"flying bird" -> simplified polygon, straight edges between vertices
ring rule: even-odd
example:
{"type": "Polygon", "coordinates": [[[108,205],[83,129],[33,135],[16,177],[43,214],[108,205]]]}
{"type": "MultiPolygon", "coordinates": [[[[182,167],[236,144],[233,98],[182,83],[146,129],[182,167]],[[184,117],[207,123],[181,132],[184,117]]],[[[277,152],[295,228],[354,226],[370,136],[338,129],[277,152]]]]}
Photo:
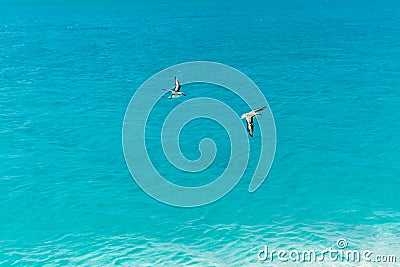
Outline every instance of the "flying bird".
{"type": "Polygon", "coordinates": [[[180,91],[181,87],[181,85],[178,79],[177,78],[176,76],[175,79],[175,87],[172,89],[162,89],[167,91],[170,92],[171,92],[171,95],[167,98],[171,99],[172,98],[177,98],[183,96],[181,95],[186,96],[183,92],[180,91]]]}
{"type": "Polygon", "coordinates": [[[253,118],[256,116],[263,115],[258,113],[258,112],[263,110],[267,107],[265,106],[251,111],[247,113],[241,115],[241,119],[246,119],[247,126],[247,130],[248,130],[250,136],[253,137],[254,125],[253,118]]]}

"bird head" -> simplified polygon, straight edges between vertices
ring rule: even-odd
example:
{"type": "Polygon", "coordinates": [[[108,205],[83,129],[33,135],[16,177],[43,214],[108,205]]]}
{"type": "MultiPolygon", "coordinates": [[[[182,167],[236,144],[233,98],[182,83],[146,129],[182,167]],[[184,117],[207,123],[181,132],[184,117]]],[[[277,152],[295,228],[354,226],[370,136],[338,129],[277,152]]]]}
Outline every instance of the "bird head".
{"type": "Polygon", "coordinates": [[[244,119],[245,118],[245,114],[242,114],[241,117],[241,119],[244,119]]]}

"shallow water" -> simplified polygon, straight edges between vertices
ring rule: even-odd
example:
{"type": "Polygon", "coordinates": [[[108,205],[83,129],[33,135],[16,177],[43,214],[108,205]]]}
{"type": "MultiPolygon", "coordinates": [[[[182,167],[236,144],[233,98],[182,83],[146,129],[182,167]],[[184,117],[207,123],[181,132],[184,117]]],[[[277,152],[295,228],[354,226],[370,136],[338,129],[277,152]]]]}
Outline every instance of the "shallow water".
{"type": "MultiPolygon", "coordinates": [[[[346,238],[351,249],[370,249],[379,254],[396,254],[400,245],[399,156],[400,47],[399,3],[392,1],[347,4],[333,1],[271,2],[245,4],[213,2],[199,4],[189,3],[112,4],[4,4],[0,11],[0,241],[0,263],[22,265],[83,265],[188,266],[267,266],[257,259],[257,251],[267,245],[273,248],[319,249],[334,246],[339,238],[346,238]],[[262,90],[274,115],[277,131],[277,149],[274,164],[267,179],[257,192],[250,194],[246,191],[257,162],[251,161],[243,179],[227,196],[212,204],[194,209],[176,208],[157,202],[142,191],[131,177],[124,160],[121,141],[121,131],[125,110],[135,90],[153,74],[172,65],[193,60],[210,60],[230,65],[248,75],[262,90]]],[[[188,133],[180,146],[189,159],[198,157],[197,144],[205,135],[213,138],[218,146],[217,159],[206,173],[187,176],[165,163],[157,133],[148,138],[152,160],[174,182],[189,186],[196,186],[209,182],[223,171],[229,151],[227,135],[221,127],[209,127],[207,120],[198,120],[183,130],[188,133]]],[[[225,101],[240,113],[242,102],[220,90],[214,96],[225,101]]],[[[170,107],[160,105],[159,117],[170,107]]],[[[258,142],[256,137],[251,144],[254,149],[258,142]]],[[[193,98],[202,95],[193,90],[193,98]]]]}

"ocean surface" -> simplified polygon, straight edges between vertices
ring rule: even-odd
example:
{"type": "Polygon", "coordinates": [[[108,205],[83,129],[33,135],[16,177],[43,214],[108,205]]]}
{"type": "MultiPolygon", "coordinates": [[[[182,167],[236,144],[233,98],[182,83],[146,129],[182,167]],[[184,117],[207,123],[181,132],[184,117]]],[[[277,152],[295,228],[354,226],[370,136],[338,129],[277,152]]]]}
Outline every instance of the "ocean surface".
{"type": "MultiPolygon", "coordinates": [[[[81,3],[0,1],[0,264],[20,266],[252,266],[291,265],[275,259],[273,263],[260,261],[256,256],[262,248],[294,250],[335,248],[338,239],[346,239],[349,249],[372,250],[375,255],[395,255],[400,263],[400,139],[400,3],[396,1],[284,1],[217,1],[94,2],[81,3]],[[223,198],[211,204],[196,208],[178,208],[161,203],[144,193],[132,178],[125,162],[122,145],[122,127],[126,108],[136,90],[152,75],[174,64],[198,60],[218,62],[234,67],[250,77],[262,90],[274,115],[277,137],[275,160],[266,181],[255,193],[248,193],[248,186],[257,162],[251,158],[244,176],[236,187],[223,198]]],[[[181,140],[182,152],[193,160],[199,156],[197,143],[206,136],[213,138],[218,147],[218,154],[207,175],[177,172],[173,166],[166,164],[159,138],[148,138],[151,159],[164,175],[174,174],[170,181],[187,186],[196,186],[208,183],[226,167],[229,150],[229,137],[222,127],[208,127],[209,121],[200,119],[185,128],[185,138],[181,140]]],[[[214,90],[211,97],[223,99],[241,115],[240,100],[222,90],[214,90]]],[[[184,101],[180,98],[158,106],[161,111],[184,101]]],[[[350,263],[327,260],[321,266],[342,266],[350,263]]],[[[257,121],[251,145],[257,152],[257,121]]],[[[192,96],[201,96],[198,90],[192,90],[192,96]]],[[[378,266],[372,261],[361,266],[378,266]]],[[[386,262],[380,266],[397,266],[386,262]]]]}

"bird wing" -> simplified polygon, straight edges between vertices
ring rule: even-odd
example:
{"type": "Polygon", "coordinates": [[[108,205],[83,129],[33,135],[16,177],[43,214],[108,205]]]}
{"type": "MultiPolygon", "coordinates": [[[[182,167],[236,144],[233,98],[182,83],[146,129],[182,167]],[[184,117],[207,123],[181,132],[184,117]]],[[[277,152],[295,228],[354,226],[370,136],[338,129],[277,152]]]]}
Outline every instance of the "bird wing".
{"type": "Polygon", "coordinates": [[[263,110],[267,107],[266,106],[253,110],[254,112],[258,112],[263,110]]]}
{"type": "Polygon", "coordinates": [[[181,87],[179,80],[178,81],[177,77],[175,77],[175,86],[174,90],[177,92],[179,92],[179,91],[181,87]]]}
{"type": "Polygon", "coordinates": [[[176,92],[174,90],[166,89],[162,89],[169,92],[176,92]]]}
{"type": "Polygon", "coordinates": [[[253,121],[253,116],[249,117],[246,117],[247,129],[248,131],[250,136],[253,137],[254,124],[253,121]]]}

